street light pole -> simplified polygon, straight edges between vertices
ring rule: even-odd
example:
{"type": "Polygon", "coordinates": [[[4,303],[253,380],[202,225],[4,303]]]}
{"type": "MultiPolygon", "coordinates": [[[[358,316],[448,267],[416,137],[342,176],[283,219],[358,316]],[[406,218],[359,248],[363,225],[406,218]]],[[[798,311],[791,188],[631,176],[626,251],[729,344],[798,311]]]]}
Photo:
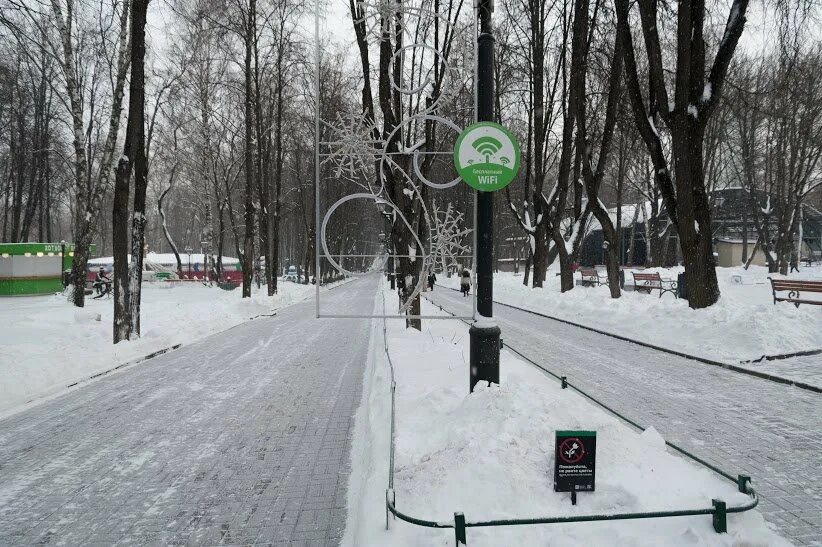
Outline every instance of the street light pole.
{"type": "MultiPolygon", "coordinates": [[[[477,284],[476,290],[478,319],[470,328],[470,392],[478,381],[499,384],[500,329],[493,320],[493,192],[477,191],[477,270],[476,274],[477,284]]],[[[494,121],[494,42],[491,19],[493,8],[493,0],[480,0],[478,8],[480,24],[480,33],[478,37],[477,104],[477,122],[494,121]]]]}
{"type": "Polygon", "coordinates": [[[191,245],[187,245],[183,251],[187,253],[188,257],[187,274],[187,278],[192,279],[192,278],[191,255],[193,250],[190,246],[191,245]]]}
{"type": "Polygon", "coordinates": [[[210,249],[210,242],[206,240],[207,241],[201,241],[201,249],[203,256],[203,279],[204,283],[208,283],[210,285],[211,281],[210,276],[210,260],[211,256],[210,249]]]}

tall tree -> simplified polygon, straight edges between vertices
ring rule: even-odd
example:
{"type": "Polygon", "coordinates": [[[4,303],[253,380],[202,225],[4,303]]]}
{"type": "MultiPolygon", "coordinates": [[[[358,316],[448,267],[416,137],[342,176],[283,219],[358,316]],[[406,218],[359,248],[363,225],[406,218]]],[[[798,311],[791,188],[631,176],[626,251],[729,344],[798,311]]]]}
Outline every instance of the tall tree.
{"type": "Polygon", "coordinates": [[[141,319],[140,315],[143,266],[145,250],[146,196],[148,180],[148,164],[146,155],[145,118],[145,54],[146,50],[145,31],[147,12],[149,0],[132,0],[131,27],[132,44],[131,49],[131,71],[129,101],[129,124],[133,132],[132,136],[130,154],[133,159],[134,185],[134,195],[132,211],[131,260],[129,267],[129,311],[131,319],[131,335],[141,335],[141,319]]]}
{"type": "Polygon", "coordinates": [[[657,0],[639,0],[638,5],[648,67],[647,101],[642,92],[638,65],[630,27],[630,6],[628,0],[615,0],[619,32],[624,43],[626,84],[637,127],[645,143],[654,165],[656,183],[660,190],[669,216],[676,228],[685,266],[685,275],[689,304],[693,308],[703,308],[714,304],[720,297],[714,260],[710,202],[707,194],[703,166],[703,150],[706,125],[719,102],[728,68],[745,25],[748,0],[734,0],[713,62],[706,72],[706,47],[704,34],[705,4],[703,0],[681,0],[677,3],[676,20],[676,50],[673,67],[668,72],[673,74],[673,100],[670,102],[659,29],[661,24],[657,0]],[[670,131],[673,177],[658,129],[660,118],[670,131]]]}

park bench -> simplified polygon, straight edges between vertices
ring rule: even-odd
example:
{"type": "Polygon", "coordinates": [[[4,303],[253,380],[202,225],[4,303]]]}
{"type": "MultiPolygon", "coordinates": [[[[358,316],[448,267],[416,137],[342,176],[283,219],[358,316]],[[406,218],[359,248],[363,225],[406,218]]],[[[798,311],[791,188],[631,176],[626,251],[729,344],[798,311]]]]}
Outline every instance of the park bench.
{"type": "Polygon", "coordinates": [[[579,269],[581,275],[581,279],[580,284],[583,286],[593,286],[608,285],[607,278],[600,277],[598,270],[595,268],[583,268],[585,267],[579,269]]]}
{"type": "Polygon", "coordinates": [[[822,305],[822,299],[814,300],[810,300],[801,298],[802,292],[822,293],[822,281],[783,279],[775,279],[768,277],[771,283],[774,303],[781,302],[788,302],[792,303],[797,307],[801,304],[822,305]],[[789,294],[785,297],[781,297],[776,294],[779,292],[787,292],[789,294]]]}
{"type": "Polygon", "coordinates": [[[218,283],[218,287],[223,290],[230,291],[231,291],[239,287],[239,286],[240,285],[230,281],[226,281],[224,282],[220,282],[218,283]]]}
{"type": "Polygon", "coordinates": [[[650,294],[654,290],[659,290],[660,299],[664,293],[669,292],[673,294],[676,299],[677,295],[677,282],[673,280],[662,279],[658,272],[648,273],[640,273],[632,272],[634,283],[635,291],[644,291],[650,294]]]}

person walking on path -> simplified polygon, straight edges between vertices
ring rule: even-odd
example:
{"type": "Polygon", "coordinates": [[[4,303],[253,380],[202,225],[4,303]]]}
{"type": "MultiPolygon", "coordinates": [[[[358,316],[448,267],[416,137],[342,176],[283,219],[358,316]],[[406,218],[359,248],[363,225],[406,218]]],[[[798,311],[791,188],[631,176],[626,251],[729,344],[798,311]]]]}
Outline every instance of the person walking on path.
{"type": "Polygon", "coordinates": [[[794,271],[798,273],[800,271],[798,267],[799,263],[799,257],[797,252],[795,251],[791,253],[790,262],[790,272],[788,273],[793,273],[794,271]]]}
{"type": "Polygon", "coordinates": [[[470,272],[466,269],[464,269],[461,275],[460,285],[461,287],[461,291],[464,297],[467,297],[469,293],[471,284],[471,277],[470,272]]]}
{"type": "Polygon", "coordinates": [[[428,280],[429,290],[433,291],[434,285],[436,281],[436,276],[434,271],[431,271],[428,276],[428,280]]]}

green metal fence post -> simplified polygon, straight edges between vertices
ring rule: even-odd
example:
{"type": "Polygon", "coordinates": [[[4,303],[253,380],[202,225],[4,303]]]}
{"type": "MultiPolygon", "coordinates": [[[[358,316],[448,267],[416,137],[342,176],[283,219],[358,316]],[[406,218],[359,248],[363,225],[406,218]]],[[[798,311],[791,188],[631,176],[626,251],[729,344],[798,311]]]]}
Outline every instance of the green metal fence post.
{"type": "Polygon", "coordinates": [[[713,526],[716,533],[727,533],[727,509],[726,504],[724,501],[713,499],[712,504],[715,510],[713,514],[713,526]]]}
{"type": "Polygon", "coordinates": [[[566,376],[562,376],[561,379],[561,385],[562,389],[566,389],[568,385],[567,382],[567,378],[566,376]]]}
{"type": "Polygon", "coordinates": [[[466,533],[465,519],[464,514],[460,512],[456,512],[454,515],[456,546],[465,545],[467,544],[466,533]]]}
{"type": "Polygon", "coordinates": [[[739,475],[737,480],[739,491],[743,493],[748,493],[748,487],[751,481],[751,477],[747,475],[739,475]]]}

